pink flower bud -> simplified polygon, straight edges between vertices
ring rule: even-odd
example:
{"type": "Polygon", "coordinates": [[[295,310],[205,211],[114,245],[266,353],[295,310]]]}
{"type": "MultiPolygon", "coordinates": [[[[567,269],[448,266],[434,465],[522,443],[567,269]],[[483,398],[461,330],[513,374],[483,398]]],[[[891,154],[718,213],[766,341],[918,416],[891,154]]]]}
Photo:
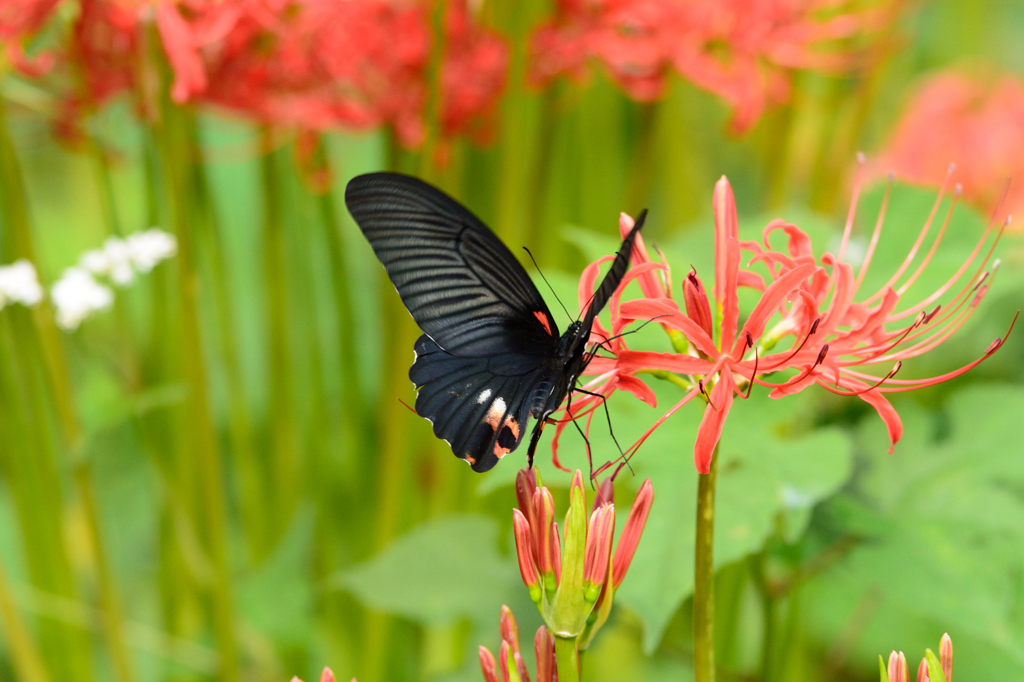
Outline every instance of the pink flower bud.
{"type": "Polygon", "coordinates": [[[516,670],[521,682],[530,682],[531,680],[527,667],[523,658],[519,652],[515,650],[513,657],[516,670]]]}
{"type": "Polygon", "coordinates": [[[920,663],[918,668],[916,682],[929,682],[927,659],[923,658],[920,663]]]}
{"type": "Polygon", "coordinates": [[[535,524],[530,524],[534,537],[533,545],[538,569],[545,582],[545,589],[553,591],[557,584],[556,573],[556,567],[560,562],[555,555],[554,546],[557,541],[557,528],[553,522],[554,510],[554,503],[549,491],[545,488],[537,488],[534,494],[534,518],[535,524]]]}
{"type": "Polygon", "coordinates": [[[501,676],[502,682],[510,682],[511,678],[509,671],[509,663],[511,655],[511,651],[508,641],[503,641],[500,647],[499,654],[499,658],[498,662],[499,666],[498,670],[501,676]]]}
{"type": "Polygon", "coordinates": [[[485,682],[500,682],[495,659],[488,649],[480,645],[479,650],[480,663],[485,682]]]}
{"type": "Polygon", "coordinates": [[[513,527],[518,560],[522,578],[524,583],[530,590],[531,597],[536,602],[540,599],[539,584],[539,577],[534,555],[533,537],[530,526],[524,515],[517,509],[513,509],[513,527]]]}
{"type": "Polygon", "coordinates": [[[949,634],[945,632],[940,643],[940,649],[939,656],[941,666],[946,678],[946,682],[952,682],[953,662],[953,647],[949,634]]]}
{"type": "Polygon", "coordinates": [[[650,479],[647,479],[641,487],[634,501],[617,546],[613,562],[613,585],[617,588],[622,582],[627,572],[641,537],[653,500],[653,489],[650,479]]]}
{"type": "Polygon", "coordinates": [[[335,678],[333,672],[328,668],[326,666],[322,672],[320,679],[320,682],[335,682],[335,678]]]}
{"type": "Polygon", "coordinates": [[[909,674],[906,659],[903,653],[893,651],[890,655],[888,663],[888,673],[890,682],[909,682],[909,674]]]}
{"type": "Polygon", "coordinates": [[[538,630],[535,637],[535,652],[537,663],[537,682],[557,682],[557,674],[555,656],[554,640],[545,627],[541,626],[538,630]]]}
{"type": "Polygon", "coordinates": [[[598,597],[607,577],[614,535],[615,519],[614,505],[607,504],[591,514],[586,543],[584,575],[585,598],[589,602],[595,601],[598,597]]]}
{"type": "Polygon", "coordinates": [[[701,328],[709,337],[713,337],[712,318],[711,310],[705,289],[695,271],[691,270],[683,282],[682,286],[684,297],[684,302],[687,316],[701,327],[701,328]]]}
{"type": "Polygon", "coordinates": [[[500,613],[499,626],[502,640],[508,642],[515,652],[519,652],[518,635],[518,627],[513,614],[507,605],[503,605],[500,613]]]}
{"type": "Polygon", "coordinates": [[[516,493],[519,510],[526,516],[527,521],[533,524],[533,502],[534,493],[537,489],[536,482],[536,476],[533,469],[527,470],[520,470],[516,477],[516,493]]]}

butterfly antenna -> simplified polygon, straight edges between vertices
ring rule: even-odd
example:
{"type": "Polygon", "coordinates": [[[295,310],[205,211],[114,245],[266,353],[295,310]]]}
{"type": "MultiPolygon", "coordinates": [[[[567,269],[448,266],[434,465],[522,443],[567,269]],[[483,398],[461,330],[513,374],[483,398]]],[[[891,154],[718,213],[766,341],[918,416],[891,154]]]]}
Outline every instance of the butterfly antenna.
{"type": "Polygon", "coordinates": [[[528,248],[524,246],[524,250],[527,252],[538,272],[553,294],[558,302],[565,312],[568,318],[572,320],[572,316],[558,297],[557,294],[544,275],[532,253],[528,248]]]}

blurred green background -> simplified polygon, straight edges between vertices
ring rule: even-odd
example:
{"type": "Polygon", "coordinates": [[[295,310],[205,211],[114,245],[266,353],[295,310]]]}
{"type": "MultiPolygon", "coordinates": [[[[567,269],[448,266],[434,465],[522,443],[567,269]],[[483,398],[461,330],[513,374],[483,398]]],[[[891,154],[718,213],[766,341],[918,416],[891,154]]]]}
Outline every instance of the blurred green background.
{"type": "MultiPolygon", "coordinates": [[[[792,94],[743,135],[728,133],[729,110],[717,98],[676,77],[656,102],[633,102],[597,68],[583,84],[560,80],[543,91],[525,84],[527,35],[552,11],[545,1],[485,4],[483,20],[511,42],[510,70],[491,145],[453,140],[448,163],[438,167],[432,147],[406,150],[385,130],[326,133],[314,154],[333,173],[328,193],[311,188],[293,132],[197,107],[168,107],[159,127],[143,125],[125,97],[90,115],[85,143],[62,144],[54,135],[45,86],[7,69],[0,81],[3,109],[0,265],[30,254],[45,285],[110,236],[158,226],[178,236],[179,254],[116,295],[116,305],[69,334],[55,328],[49,307],[0,310],[0,679],[91,680],[315,679],[326,664],[345,680],[480,680],[475,647],[497,648],[500,604],[511,605],[525,634],[540,624],[516,568],[510,521],[518,451],[489,474],[475,475],[400,402],[415,400],[407,375],[415,328],[342,203],[345,182],[358,173],[388,168],[421,175],[466,203],[518,253],[527,244],[572,313],[578,275],[586,263],[617,248],[617,214],[650,208],[645,238],[662,248],[678,282],[692,264],[711,281],[711,188],[722,173],[734,184],[743,238],[754,239],[770,218],[783,217],[811,233],[818,251],[833,248],[845,219],[857,150],[879,155],[922,75],[980,60],[1019,78],[1024,74],[1024,5],[1012,0],[912,2],[887,31],[885,58],[849,75],[794,72],[792,94]]],[[[901,649],[913,660],[947,631],[954,637],[957,680],[1024,680],[1024,345],[1018,332],[996,356],[957,381],[893,398],[907,431],[891,457],[882,423],[864,404],[815,390],[784,401],[770,401],[761,389],[734,410],[722,443],[716,541],[719,679],[770,681],[873,680],[877,655],[901,649]]],[[[700,412],[691,405],[657,431],[616,484],[620,510],[649,475],[656,493],[652,516],[610,621],[583,660],[589,680],[685,680],[691,676],[690,594],[696,477],[691,452],[700,412]]],[[[940,375],[972,360],[1003,332],[1021,301],[1024,243],[1012,233],[998,247],[1004,265],[985,304],[951,342],[903,367],[908,376],[940,375]]],[[[880,284],[901,262],[930,209],[935,191],[896,183],[875,268],[880,284]]],[[[963,202],[918,294],[946,280],[984,230],[986,216],[963,202]]],[[[609,402],[619,440],[631,443],[660,413],[618,394],[609,402]]],[[[855,231],[862,244],[876,217],[883,187],[872,184],[862,200],[855,231]]],[[[570,430],[561,441],[561,462],[585,469],[583,446],[570,430]]],[[[550,465],[547,434],[537,455],[546,482],[563,491],[569,480],[550,465]]],[[[677,388],[657,386],[660,407],[680,399],[677,388]]],[[[595,453],[613,447],[595,422],[595,453]]]]}

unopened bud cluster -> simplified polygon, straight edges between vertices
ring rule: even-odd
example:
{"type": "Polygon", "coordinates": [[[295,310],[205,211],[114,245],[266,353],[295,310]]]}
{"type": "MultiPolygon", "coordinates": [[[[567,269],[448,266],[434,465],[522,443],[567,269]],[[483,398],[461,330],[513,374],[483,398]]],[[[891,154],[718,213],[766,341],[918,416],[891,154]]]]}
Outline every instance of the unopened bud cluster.
{"type": "MultiPolygon", "coordinates": [[[[518,627],[511,610],[503,605],[500,620],[501,643],[497,660],[486,647],[479,646],[479,656],[485,682],[531,682],[531,678],[520,650],[518,627]]],[[[541,626],[534,637],[534,649],[536,660],[536,682],[557,682],[558,678],[556,660],[554,639],[545,626],[541,626]]]]}
{"type": "MultiPolygon", "coordinates": [[[[938,656],[929,648],[917,669],[916,682],[952,682],[953,662],[953,649],[951,639],[947,632],[941,639],[938,656]]],[[[908,665],[905,655],[901,652],[892,651],[889,657],[887,666],[880,656],[879,661],[881,682],[910,682],[908,665]]]]}
{"type": "Polygon", "coordinates": [[[518,559],[522,577],[550,632],[558,638],[576,638],[578,649],[584,649],[608,617],[615,591],[623,581],[640,539],[653,499],[653,489],[648,479],[640,488],[614,553],[615,514],[611,485],[602,486],[589,517],[587,516],[583,478],[580,470],[575,473],[570,488],[570,507],[564,522],[564,543],[554,519],[554,502],[549,490],[539,483],[535,470],[520,472],[515,483],[519,508],[512,512],[518,559]]]}

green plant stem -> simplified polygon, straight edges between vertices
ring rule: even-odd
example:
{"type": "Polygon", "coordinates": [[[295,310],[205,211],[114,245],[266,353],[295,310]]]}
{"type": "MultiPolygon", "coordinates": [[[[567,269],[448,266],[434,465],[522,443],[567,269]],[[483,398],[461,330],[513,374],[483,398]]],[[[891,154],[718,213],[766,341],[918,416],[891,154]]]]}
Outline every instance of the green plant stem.
{"type": "Polygon", "coordinates": [[[183,477],[179,482],[185,491],[191,487],[192,464],[197,465],[200,504],[192,519],[205,521],[205,539],[212,566],[212,584],[210,588],[213,628],[221,658],[220,680],[231,682],[238,679],[237,649],[233,619],[222,464],[211,414],[199,319],[199,281],[196,265],[197,253],[193,223],[195,218],[188,190],[192,187],[189,148],[193,137],[187,130],[193,123],[190,113],[171,104],[165,97],[162,109],[163,129],[158,132],[170,195],[170,211],[178,241],[178,282],[181,301],[181,353],[185,381],[189,390],[179,429],[181,441],[178,457],[183,477]]]}
{"type": "Polygon", "coordinates": [[[559,682],[579,682],[580,677],[579,653],[577,649],[576,637],[562,637],[556,636],[555,641],[556,663],[559,682]]]}
{"type": "Polygon", "coordinates": [[[0,622],[3,626],[6,647],[10,650],[13,661],[13,666],[20,681],[27,682],[49,682],[49,677],[40,655],[19,612],[2,563],[0,561],[0,622]]]}
{"type": "Polygon", "coordinates": [[[693,608],[694,647],[695,682],[711,682],[715,681],[714,656],[714,575],[713,556],[715,491],[718,455],[718,446],[715,447],[708,474],[699,474],[697,503],[695,561],[693,608]]]}
{"type": "Polygon", "coordinates": [[[203,244],[216,310],[217,330],[220,342],[219,346],[227,385],[228,419],[232,459],[238,480],[240,509],[244,527],[254,554],[257,558],[265,557],[271,550],[264,514],[266,497],[262,484],[261,469],[246,401],[246,393],[238,350],[240,345],[235,327],[235,309],[231,295],[224,254],[225,250],[221,227],[213,200],[205,168],[205,161],[196,130],[192,128],[192,144],[197,162],[194,174],[194,188],[201,220],[197,221],[203,244]]]}
{"type": "Polygon", "coordinates": [[[281,189],[282,179],[278,170],[277,153],[273,148],[272,130],[265,128],[260,136],[262,189],[264,204],[264,264],[267,287],[267,293],[270,376],[271,468],[273,497],[275,502],[270,511],[276,521],[270,524],[276,537],[285,531],[293,513],[300,483],[296,437],[292,409],[291,364],[289,354],[289,317],[287,307],[286,246],[281,189]]]}

